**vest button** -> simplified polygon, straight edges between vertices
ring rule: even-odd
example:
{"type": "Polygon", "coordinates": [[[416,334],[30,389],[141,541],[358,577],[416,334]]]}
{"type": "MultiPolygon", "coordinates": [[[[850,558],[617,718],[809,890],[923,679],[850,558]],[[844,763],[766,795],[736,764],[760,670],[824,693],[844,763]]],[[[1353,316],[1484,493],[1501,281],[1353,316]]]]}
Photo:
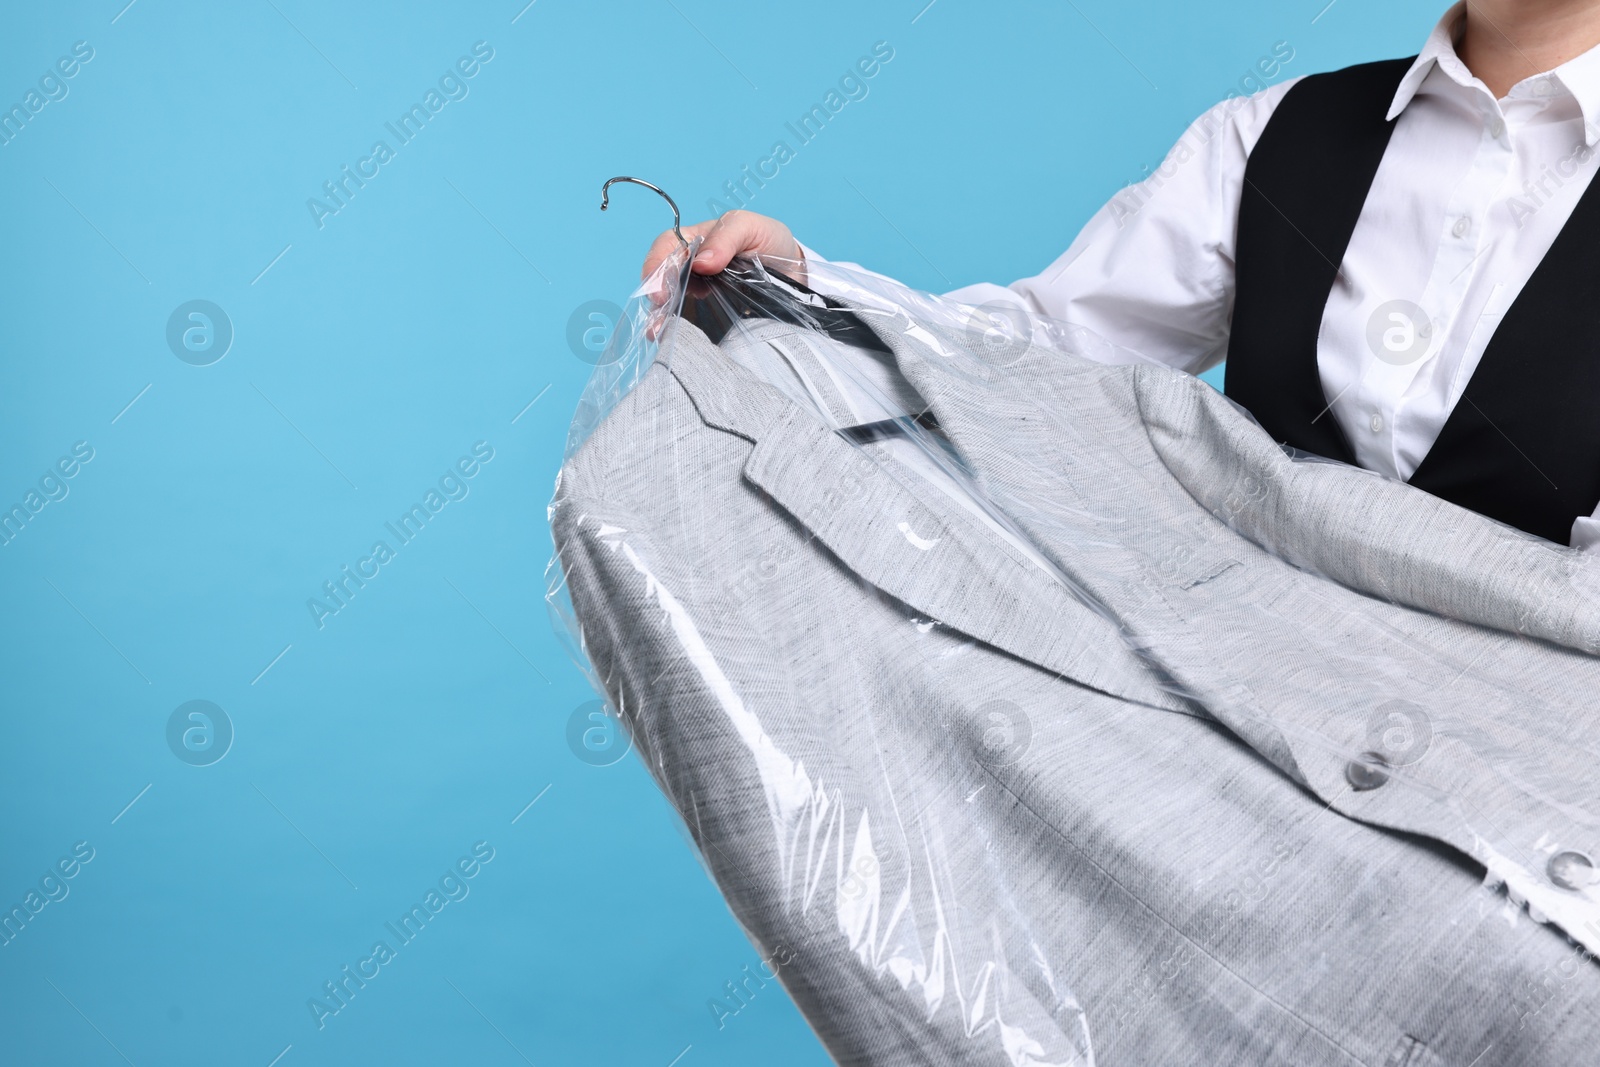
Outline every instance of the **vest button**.
{"type": "Polygon", "coordinates": [[[1594,865],[1588,856],[1580,852],[1568,850],[1560,852],[1551,857],[1547,865],[1547,874],[1551,882],[1562,888],[1570,890],[1581,890],[1593,883],[1595,875],[1594,865]]]}
{"type": "Polygon", "coordinates": [[[1389,779],[1386,760],[1382,754],[1369,751],[1348,762],[1345,769],[1345,776],[1352,788],[1357,792],[1375,789],[1385,784],[1389,779]]]}

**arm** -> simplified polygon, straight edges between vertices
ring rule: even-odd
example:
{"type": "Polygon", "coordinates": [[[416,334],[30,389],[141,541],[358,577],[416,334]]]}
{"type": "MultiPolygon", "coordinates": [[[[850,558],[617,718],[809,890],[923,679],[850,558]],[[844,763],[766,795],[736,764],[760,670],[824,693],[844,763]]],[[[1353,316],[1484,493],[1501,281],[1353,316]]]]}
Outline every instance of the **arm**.
{"type": "MultiPolygon", "coordinates": [[[[1142,183],[1122,189],[1093,216],[1065,253],[1040,274],[1002,286],[989,283],[972,284],[945,295],[967,304],[1002,303],[1088,329],[1116,345],[1162,363],[1197,374],[1221,362],[1226,353],[1232,305],[1235,235],[1245,162],[1270,115],[1292,82],[1285,82],[1250,97],[1227,99],[1205,113],[1189,127],[1154,173],[1142,183]]],[[[801,246],[808,262],[824,262],[822,255],[801,246]]]]}
{"type": "MultiPolygon", "coordinates": [[[[1094,215],[1065,253],[1040,274],[1003,286],[982,282],[946,294],[967,304],[1004,303],[1088,329],[1119,347],[1195,374],[1219,363],[1226,353],[1232,305],[1235,235],[1245,163],[1269,117],[1294,81],[1290,79],[1249,97],[1232,97],[1210,109],[1190,126],[1154,173],[1142,183],[1121,190],[1094,215]]],[[[717,273],[736,255],[752,253],[804,262],[828,262],[798,242],[782,222],[747,211],[733,211],[685,230],[686,235],[707,237],[691,268],[701,274],[717,273]]],[[[671,230],[656,238],[643,268],[647,276],[677,244],[671,230]]],[[[873,274],[854,264],[842,265],[858,272],[873,274]]]]}

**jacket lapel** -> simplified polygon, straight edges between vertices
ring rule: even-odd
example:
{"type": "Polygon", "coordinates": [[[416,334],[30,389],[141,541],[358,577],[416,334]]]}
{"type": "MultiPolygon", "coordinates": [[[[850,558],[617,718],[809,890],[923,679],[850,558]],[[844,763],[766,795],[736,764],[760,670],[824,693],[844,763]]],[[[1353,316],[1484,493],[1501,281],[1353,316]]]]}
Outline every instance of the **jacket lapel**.
{"type": "Polygon", "coordinates": [[[701,334],[679,325],[664,343],[671,368],[707,423],[755,442],[743,475],[768,495],[860,578],[927,616],[984,643],[1070,680],[1124,699],[1172,710],[1192,710],[1186,702],[1162,690],[1153,672],[1133,653],[1114,622],[1074,597],[1070,590],[939,490],[893,460],[880,445],[857,446],[820,422],[817,416],[741,372],[701,334]]]}

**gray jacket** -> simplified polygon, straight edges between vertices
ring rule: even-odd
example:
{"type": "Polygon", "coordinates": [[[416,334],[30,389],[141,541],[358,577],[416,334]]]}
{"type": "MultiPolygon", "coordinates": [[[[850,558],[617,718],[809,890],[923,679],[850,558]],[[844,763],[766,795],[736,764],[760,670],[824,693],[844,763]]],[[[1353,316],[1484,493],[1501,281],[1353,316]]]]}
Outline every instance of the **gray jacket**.
{"type": "Polygon", "coordinates": [[[943,482],[883,442],[859,445],[835,429],[853,421],[810,337],[765,325],[791,379],[720,350],[690,325],[675,324],[656,362],[563,468],[551,522],[586,655],[742,924],[762,947],[787,949],[779,977],[840,1063],[1535,1064],[1584,1061],[1600,1038],[1600,898],[1588,878],[1600,789],[1588,695],[1600,690],[1600,574],[1594,562],[1354,468],[1290,460],[1245,416],[1196,379],[1158,367],[1109,367],[1034,348],[1002,368],[983,362],[967,336],[888,308],[868,315],[908,387],[928,402],[950,445],[919,435],[943,482]]]}

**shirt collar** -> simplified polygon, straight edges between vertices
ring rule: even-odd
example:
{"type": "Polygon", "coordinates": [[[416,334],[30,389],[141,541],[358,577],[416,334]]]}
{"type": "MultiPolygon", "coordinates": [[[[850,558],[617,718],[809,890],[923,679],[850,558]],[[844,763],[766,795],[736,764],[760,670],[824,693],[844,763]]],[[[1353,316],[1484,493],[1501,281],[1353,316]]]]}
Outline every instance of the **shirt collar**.
{"type": "Polygon", "coordinates": [[[1584,116],[1584,137],[1586,144],[1592,147],[1600,137],[1600,45],[1556,68],[1553,73],[1576,99],[1584,116]]]}
{"type": "MultiPolygon", "coordinates": [[[[1466,14],[1465,1],[1461,0],[1444,13],[1400,83],[1386,117],[1392,121],[1407,108],[1430,73],[1436,68],[1452,81],[1464,87],[1477,87],[1487,95],[1488,89],[1465,67],[1454,48],[1466,14]]],[[[1545,73],[1567,90],[1577,101],[1584,117],[1584,140],[1592,147],[1600,137],[1600,45],[1545,73]]]]}

